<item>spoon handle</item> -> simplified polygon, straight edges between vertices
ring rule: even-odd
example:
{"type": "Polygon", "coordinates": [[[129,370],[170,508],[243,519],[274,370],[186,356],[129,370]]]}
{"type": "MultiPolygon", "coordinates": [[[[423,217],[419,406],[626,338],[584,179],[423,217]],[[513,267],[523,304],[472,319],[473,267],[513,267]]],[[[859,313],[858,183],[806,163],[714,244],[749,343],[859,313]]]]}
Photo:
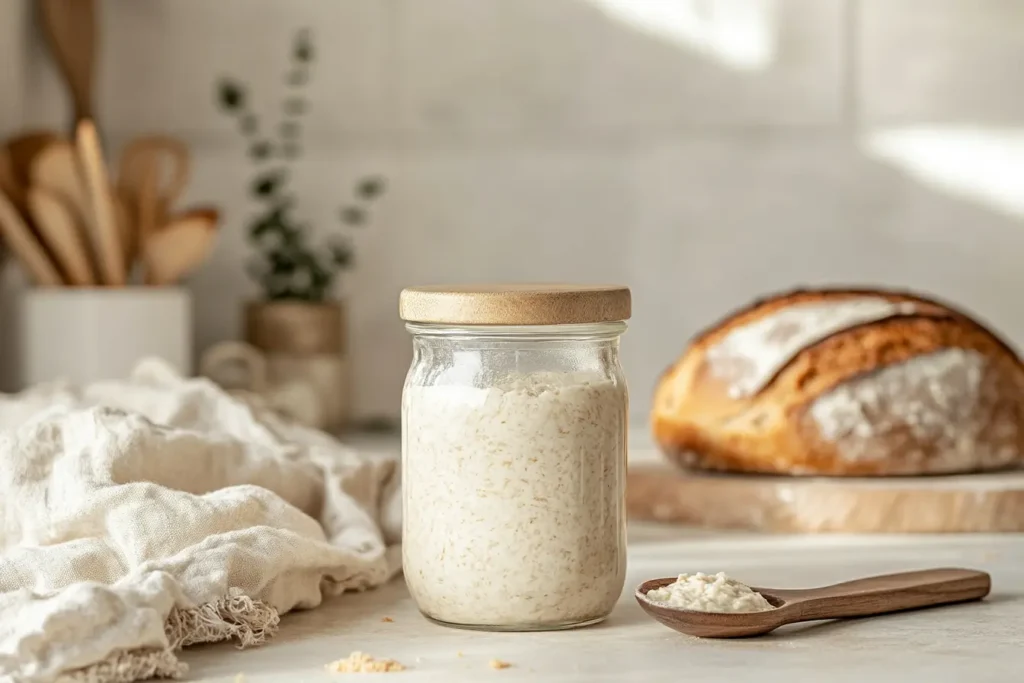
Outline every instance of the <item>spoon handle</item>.
{"type": "Polygon", "coordinates": [[[813,589],[771,592],[787,601],[794,609],[796,621],[867,616],[980,599],[989,593],[992,581],[987,573],[967,569],[943,568],[885,575],[861,579],[813,589]]]}

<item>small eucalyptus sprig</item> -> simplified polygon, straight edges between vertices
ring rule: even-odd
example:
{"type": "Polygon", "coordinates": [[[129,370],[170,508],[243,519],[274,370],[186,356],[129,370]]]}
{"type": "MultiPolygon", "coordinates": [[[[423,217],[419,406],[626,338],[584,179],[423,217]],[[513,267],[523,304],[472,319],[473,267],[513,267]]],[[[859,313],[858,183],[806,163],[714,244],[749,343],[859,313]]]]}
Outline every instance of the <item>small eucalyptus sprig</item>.
{"type": "Polygon", "coordinates": [[[281,105],[281,120],[273,136],[268,134],[252,107],[247,87],[235,78],[222,78],[217,84],[217,101],[221,109],[235,120],[248,145],[248,154],[258,168],[249,190],[261,208],[249,226],[249,237],[258,252],[249,269],[250,275],[259,282],[268,300],[293,299],[315,302],[323,301],[331,292],[341,272],[351,267],[354,259],[353,240],[344,228],[357,228],[368,224],[370,205],[384,193],[385,184],[382,178],[372,176],[363,178],[355,184],[350,202],[339,208],[338,218],[344,229],[329,236],[321,249],[311,246],[309,236],[310,226],[295,216],[296,198],[290,187],[290,167],[302,157],[303,118],[308,113],[309,103],[302,94],[309,81],[315,52],[310,30],[304,29],[297,32],[292,45],[289,68],[285,77],[288,93],[281,105]]]}

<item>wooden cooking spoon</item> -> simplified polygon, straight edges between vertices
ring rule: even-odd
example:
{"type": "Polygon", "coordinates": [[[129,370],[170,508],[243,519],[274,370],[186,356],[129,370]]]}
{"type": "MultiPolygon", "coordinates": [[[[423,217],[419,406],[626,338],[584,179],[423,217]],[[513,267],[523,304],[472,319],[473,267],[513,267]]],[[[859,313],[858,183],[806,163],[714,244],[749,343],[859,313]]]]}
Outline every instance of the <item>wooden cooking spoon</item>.
{"type": "Polygon", "coordinates": [[[91,119],[84,119],[79,122],[75,141],[91,209],[90,232],[94,241],[93,250],[97,257],[98,273],[103,284],[122,287],[126,281],[126,268],[121,233],[117,223],[117,212],[103,154],[96,129],[91,119]]]}
{"type": "MultiPolygon", "coordinates": [[[[179,139],[164,135],[151,135],[134,139],[122,151],[119,167],[118,187],[121,193],[130,200],[132,210],[138,213],[148,209],[152,212],[156,225],[163,225],[175,203],[182,195],[189,181],[191,170],[190,154],[187,145],[179,139]],[[148,199],[152,206],[144,207],[140,205],[145,201],[143,194],[150,192],[148,199]]],[[[144,232],[143,239],[149,234],[144,232]]]]}
{"type": "Polygon", "coordinates": [[[149,236],[142,248],[142,259],[146,269],[146,284],[164,286],[173,284],[199,266],[211,252],[215,242],[217,222],[220,216],[216,209],[195,209],[176,217],[172,218],[165,228],[149,236]]]}
{"type": "Polygon", "coordinates": [[[59,195],[62,200],[68,202],[80,220],[84,223],[89,215],[89,194],[81,170],[76,149],[70,140],[58,139],[45,146],[35,157],[29,172],[31,186],[41,186],[59,195]]]}
{"type": "Polygon", "coordinates": [[[668,585],[676,581],[675,577],[649,580],[638,586],[635,596],[639,604],[650,616],[672,629],[690,635],[708,638],[727,638],[763,635],[785,624],[808,621],[869,616],[981,599],[990,593],[991,579],[987,573],[967,569],[942,568],[870,577],[819,588],[794,589],[752,588],[776,608],[768,611],[739,613],[718,613],[694,611],[664,606],[648,600],[646,596],[650,590],[668,585]]]}
{"type": "Polygon", "coordinates": [[[76,0],[72,3],[65,0],[37,0],[43,32],[59,69],[68,87],[74,108],[74,123],[93,117],[93,106],[92,89],[94,72],[97,14],[94,0],[76,0]]]}
{"type": "Polygon", "coordinates": [[[28,201],[31,215],[38,228],[42,242],[47,246],[55,261],[66,275],[69,284],[79,286],[95,286],[97,283],[90,264],[83,229],[70,208],[57,195],[39,186],[29,188],[28,201]]]}
{"type": "Polygon", "coordinates": [[[52,287],[64,284],[60,274],[43,247],[39,242],[13,203],[6,194],[0,193],[0,232],[10,249],[18,259],[37,286],[52,287]]]}
{"type": "Polygon", "coordinates": [[[4,191],[8,197],[23,214],[27,212],[27,187],[32,184],[31,169],[37,157],[47,149],[51,144],[60,139],[56,134],[48,131],[31,131],[6,140],[4,146],[5,150],[2,174],[4,191]]]}
{"type": "Polygon", "coordinates": [[[18,180],[16,176],[11,158],[6,146],[0,146],[0,192],[2,192],[12,201],[17,205],[24,205],[26,200],[25,195],[25,188],[18,180]]]}

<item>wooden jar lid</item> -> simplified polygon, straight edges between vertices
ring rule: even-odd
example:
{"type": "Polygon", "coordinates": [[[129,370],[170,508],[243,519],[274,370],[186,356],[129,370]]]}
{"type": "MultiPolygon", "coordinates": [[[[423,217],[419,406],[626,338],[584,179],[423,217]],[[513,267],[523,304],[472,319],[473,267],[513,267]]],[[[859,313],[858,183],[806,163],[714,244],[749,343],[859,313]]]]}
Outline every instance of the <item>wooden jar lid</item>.
{"type": "Polygon", "coordinates": [[[406,288],[400,295],[400,317],[409,322],[466,325],[541,325],[580,324],[623,321],[629,319],[631,312],[631,296],[628,287],[612,285],[493,285],[430,286],[406,288]]]}

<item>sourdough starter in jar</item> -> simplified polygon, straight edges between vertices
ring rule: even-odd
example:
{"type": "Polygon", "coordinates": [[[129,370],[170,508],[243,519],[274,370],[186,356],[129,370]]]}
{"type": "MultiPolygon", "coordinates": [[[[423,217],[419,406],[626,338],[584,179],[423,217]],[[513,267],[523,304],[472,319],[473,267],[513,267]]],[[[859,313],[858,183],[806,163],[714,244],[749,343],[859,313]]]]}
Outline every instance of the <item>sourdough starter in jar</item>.
{"type": "Polygon", "coordinates": [[[625,488],[627,389],[619,359],[619,342],[631,310],[629,289],[615,286],[493,286],[412,288],[403,291],[399,309],[413,338],[413,359],[403,393],[403,569],[410,592],[423,615],[447,625],[488,630],[545,630],[581,626],[605,619],[619,598],[625,579],[625,488]]]}
{"type": "Polygon", "coordinates": [[[421,563],[405,578],[422,611],[446,622],[495,626],[578,624],[606,616],[619,596],[625,576],[624,491],[626,398],[624,385],[600,376],[542,373],[509,379],[504,385],[484,389],[460,386],[409,387],[405,396],[408,447],[417,457],[408,459],[404,476],[408,516],[403,550],[434,561],[421,563]]]}

